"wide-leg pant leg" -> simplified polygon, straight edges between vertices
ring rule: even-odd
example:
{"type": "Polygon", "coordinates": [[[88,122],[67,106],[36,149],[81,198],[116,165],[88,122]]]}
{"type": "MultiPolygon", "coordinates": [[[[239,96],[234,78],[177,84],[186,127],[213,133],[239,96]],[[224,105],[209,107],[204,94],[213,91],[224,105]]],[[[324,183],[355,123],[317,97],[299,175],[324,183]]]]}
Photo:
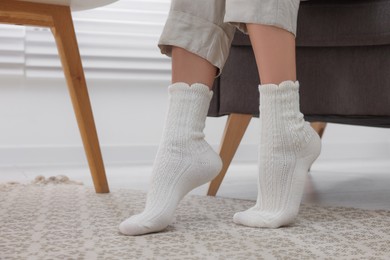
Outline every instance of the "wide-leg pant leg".
{"type": "Polygon", "coordinates": [[[207,60],[219,69],[218,77],[219,76],[227,59],[236,27],[228,23],[224,23],[225,11],[225,0],[172,0],[169,14],[158,44],[162,54],[171,56],[172,46],[181,47],[207,60]]]}
{"type": "Polygon", "coordinates": [[[224,21],[229,23],[238,27],[239,30],[247,34],[246,23],[251,23],[269,25],[284,29],[292,33],[296,36],[297,19],[300,2],[300,0],[226,0],[226,12],[224,21]]]}

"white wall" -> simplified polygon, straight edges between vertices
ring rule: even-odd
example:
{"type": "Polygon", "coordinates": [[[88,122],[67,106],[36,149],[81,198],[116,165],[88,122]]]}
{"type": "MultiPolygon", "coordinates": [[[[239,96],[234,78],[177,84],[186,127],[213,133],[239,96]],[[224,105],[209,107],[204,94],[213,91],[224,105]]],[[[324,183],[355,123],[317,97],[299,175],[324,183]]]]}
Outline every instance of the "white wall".
{"type": "MultiPolygon", "coordinates": [[[[0,85],[0,166],[18,166],[36,164],[85,164],[86,160],[84,155],[78,130],[69,95],[64,81],[58,79],[54,80],[41,80],[35,79],[19,80],[15,78],[1,78],[0,85]]],[[[106,164],[117,163],[137,163],[141,162],[152,163],[160,138],[167,105],[167,86],[169,82],[162,81],[146,82],[96,80],[88,82],[91,100],[104,158],[106,164]]],[[[319,159],[380,158],[390,158],[390,129],[329,124],[323,139],[323,151],[319,159]]],[[[258,121],[254,118],[249,127],[235,159],[235,162],[256,161],[256,152],[258,121]]],[[[226,117],[219,118],[207,118],[206,139],[217,148],[221,139],[226,117]]]]}

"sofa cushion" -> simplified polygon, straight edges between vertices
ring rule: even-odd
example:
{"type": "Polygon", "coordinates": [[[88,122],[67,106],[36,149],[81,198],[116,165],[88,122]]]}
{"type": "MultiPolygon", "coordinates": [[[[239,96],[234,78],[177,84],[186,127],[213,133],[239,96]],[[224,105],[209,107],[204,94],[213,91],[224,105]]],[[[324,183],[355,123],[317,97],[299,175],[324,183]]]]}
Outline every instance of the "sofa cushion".
{"type": "MultiPolygon", "coordinates": [[[[383,45],[390,44],[390,0],[357,0],[353,1],[349,0],[309,0],[301,3],[298,16],[297,33],[296,42],[297,46],[352,46],[383,45]]],[[[241,33],[236,33],[235,37],[232,44],[248,46],[250,45],[249,37],[241,33]]]]}

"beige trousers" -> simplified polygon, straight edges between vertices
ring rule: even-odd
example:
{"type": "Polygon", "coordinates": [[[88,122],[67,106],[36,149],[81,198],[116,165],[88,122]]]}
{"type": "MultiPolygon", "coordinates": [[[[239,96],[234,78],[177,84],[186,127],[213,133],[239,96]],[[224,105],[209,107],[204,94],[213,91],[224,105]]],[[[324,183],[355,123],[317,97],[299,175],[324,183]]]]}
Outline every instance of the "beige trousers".
{"type": "Polygon", "coordinates": [[[169,14],[158,44],[162,54],[171,56],[172,46],[181,47],[207,60],[219,69],[218,77],[221,73],[229,53],[230,47],[236,28],[247,34],[246,23],[252,23],[268,25],[272,25],[286,30],[296,35],[297,16],[300,2],[300,0],[172,0],[169,14]]]}

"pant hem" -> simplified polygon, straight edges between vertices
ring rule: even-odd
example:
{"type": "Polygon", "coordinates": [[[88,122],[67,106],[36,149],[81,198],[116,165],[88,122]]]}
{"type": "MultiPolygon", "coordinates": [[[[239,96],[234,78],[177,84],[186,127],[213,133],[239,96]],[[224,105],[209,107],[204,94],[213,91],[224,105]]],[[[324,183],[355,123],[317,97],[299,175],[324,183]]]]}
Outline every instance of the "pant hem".
{"type": "Polygon", "coordinates": [[[187,13],[171,10],[158,43],[161,53],[171,57],[172,50],[172,46],[175,46],[183,48],[207,60],[212,64],[217,67],[219,71],[216,77],[220,76],[230,51],[230,46],[234,36],[235,26],[227,27],[228,32],[218,25],[187,13]]]}

